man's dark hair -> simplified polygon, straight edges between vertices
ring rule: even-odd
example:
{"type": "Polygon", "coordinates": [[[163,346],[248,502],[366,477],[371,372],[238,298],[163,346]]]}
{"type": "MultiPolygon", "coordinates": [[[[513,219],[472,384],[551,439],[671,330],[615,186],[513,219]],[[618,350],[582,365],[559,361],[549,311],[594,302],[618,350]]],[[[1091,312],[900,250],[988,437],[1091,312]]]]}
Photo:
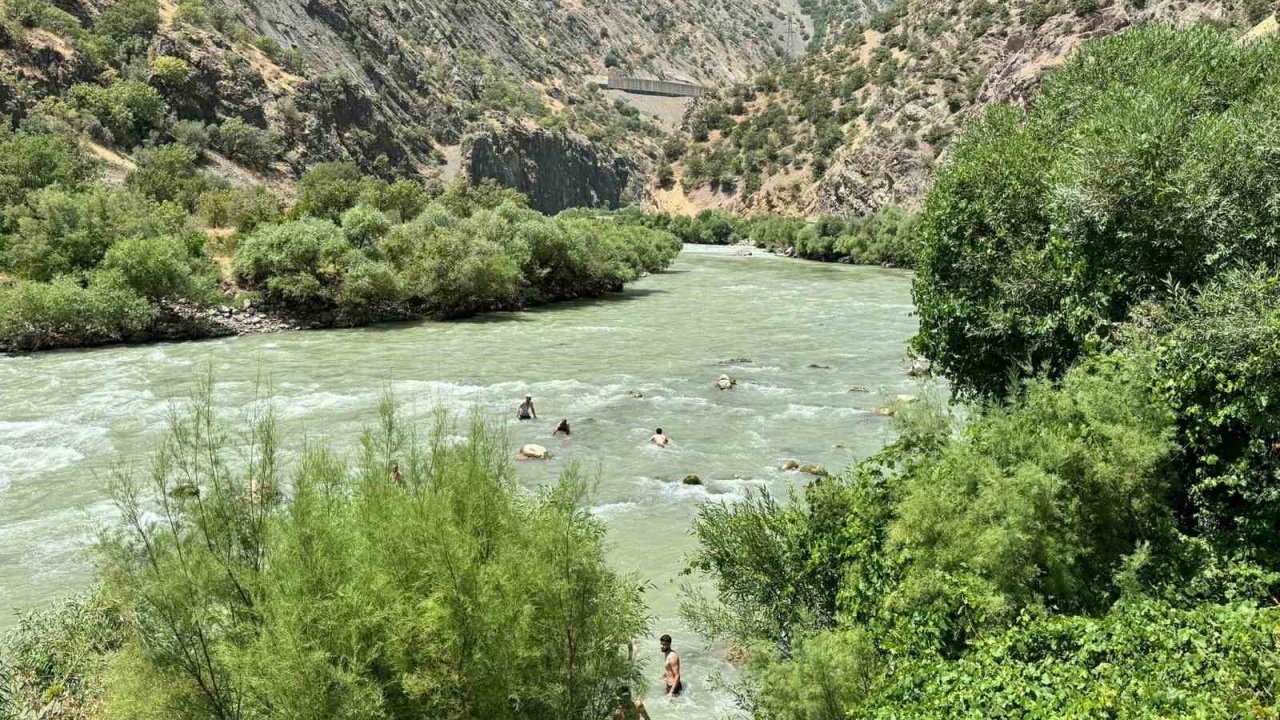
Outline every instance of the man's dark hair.
{"type": "Polygon", "coordinates": [[[659,638],[660,642],[670,644],[672,641],[671,635],[665,634],[659,638]]]}
{"type": "Polygon", "coordinates": [[[656,429],[656,434],[662,434],[662,427],[661,429],[660,427],[656,429]]]}

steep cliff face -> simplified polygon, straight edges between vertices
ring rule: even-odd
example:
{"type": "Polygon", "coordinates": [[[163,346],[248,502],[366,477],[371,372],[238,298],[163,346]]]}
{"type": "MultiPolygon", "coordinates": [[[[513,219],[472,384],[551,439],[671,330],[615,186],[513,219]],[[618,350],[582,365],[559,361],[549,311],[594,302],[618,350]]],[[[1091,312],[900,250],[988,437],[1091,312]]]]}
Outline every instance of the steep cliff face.
{"type": "Polygon", "coordinates": [[[640,201],[645,182],[644,170],[636,160],[601,149],[584,139],[567,133],[552,133],[541,130],[513,129],[508,131],[492,131],[474,138],[465,162],[468,177],[473,183],[491,177],[506,186],[516,188],[528,196],[531,207],[547,214],[554,214],[571,207],[592,207],[615,208],[640,201]]]}

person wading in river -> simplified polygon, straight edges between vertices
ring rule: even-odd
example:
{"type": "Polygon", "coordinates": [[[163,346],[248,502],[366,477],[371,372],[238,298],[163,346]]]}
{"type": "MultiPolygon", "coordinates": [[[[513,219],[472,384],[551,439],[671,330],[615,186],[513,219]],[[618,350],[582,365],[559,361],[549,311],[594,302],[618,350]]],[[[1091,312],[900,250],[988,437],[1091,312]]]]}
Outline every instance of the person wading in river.
{"type": "Polygon", "coordinates": [[[518,406],[516,418],[521,421],[536,419],[537,417],[531,395],[526,395],[523,402],[518,406]]]}
{"type": "Polygon", "coordinates": [[[566,438],[571,436],[570,425],[568,420],[564,417],[558,424],[552,433],[553,437],[558,436],[566,437],[566,438]]]}
{"type": "Polygon", "coordinates": [[[657,428],[654,435],[650,438],[649,442],[659,447],[665,448],[669,444],[669,439],[663,432],[662,428],[657,428]]]}
{"type": "Polygon", "coordinates": [[[660,648],[665,658],[663,667],[662,678],[668,689],[665,697],[669,700],[679,695],[683,690],[680,660],[679,655],[672,650],[672,639],[670,635],[665,634],[660,637],[660,648]]]}
{"type": "Polygon", "coordinates": [[[634,700],[629,686],[623,686],[618,689],[615,701],[615,706],[612,716],[613,720],[651,720],[642,701],[634,700]]]}

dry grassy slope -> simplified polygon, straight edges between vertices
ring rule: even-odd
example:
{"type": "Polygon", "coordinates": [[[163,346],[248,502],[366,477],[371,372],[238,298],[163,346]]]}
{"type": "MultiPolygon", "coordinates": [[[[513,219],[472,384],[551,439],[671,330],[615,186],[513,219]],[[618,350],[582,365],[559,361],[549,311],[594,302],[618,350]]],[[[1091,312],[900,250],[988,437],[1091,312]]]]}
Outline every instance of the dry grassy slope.
{"type": "MultiPolygon", "coordinates": [[[[786,110],[792,142],[782,153],[795,161],[767,169],[758,192],[744,194],[740,182],[727,203],[739,210],[813,216],[822,214],[861,215],[894,203],[916,208],[927,191],[937,164],[945,161],[946,149],[964,120],[992,102],[1024,103],[1045,74],[1062,63],[1082,42],[1140,24],[1157,22],[1184,25],[1208,21],[1244,28],[1242,11],[1226,0],[1159,0],[1139,9],[1119,0],[998,1],[994,0],[907,0],[881,23],[881,31],[860,29],[804,58],[791,70],[828,93],[833,115],[847,107],[838,124],[843,140],[834,154],[815,149],[815,124],[796,117],[803,100],[791,89],[803,83],[781,81],[778,89],[749,102],[747,120],[778,106],[786,110]],[[869,81],[855,92],[837,89],[840,82],[859,70],[866,71],[869,81]]],[[[711,143],[708,151],[727,148],[727,140],[711,143]]],[[[702,207],[693,192],[689,209],[702,207]]],[[[708,204],[726,205],[723,193],[708,204]]]]}

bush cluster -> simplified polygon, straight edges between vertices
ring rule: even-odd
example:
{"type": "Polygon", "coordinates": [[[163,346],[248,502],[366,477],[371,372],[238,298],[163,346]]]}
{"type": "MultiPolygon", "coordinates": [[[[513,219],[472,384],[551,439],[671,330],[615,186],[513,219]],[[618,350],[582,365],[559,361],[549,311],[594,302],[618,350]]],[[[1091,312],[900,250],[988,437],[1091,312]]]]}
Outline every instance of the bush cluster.
{"type": "Polygon", "coordinates": [[[680,243],[668,233],[605,221],[576,218],[547,218],[508,198],[510,193],[489,185],[471,189],[457,186],[430,204],[412,221],[394,225],[384,212],[369,204],[347,205],[363,195],[359,184],[343,181],[337,168],[325,167],[304,187],[297,205],[325,215],[262,226],[239,242],[233,268],[242,285],[264,291],[270,300],[288,304],[339,309],[357,314],[398,302],[439,317],[457,317],[490,310],[518,308],[527,304],[590,296],[617,289],[640,274],[662,270],[676,255],[680,243]],[[341,225],[329,219],[337,213],[341,225]]]}
{"type": "Polygon", "coordinates": [[[788,252],[800,258],[858,264],[874,264],[898,267],[912,267],[915,259],[918,215],[894,205],[873,215],[850,219],[824,217],[815,222],[777,216],[744,217],[727,211],[709,209],[692,216],[673,216],[663,213],[645,213],[636,208],[623,209],[616,214],[617,221],[670,232],[685,243],[708,244],[747,244],[779,253],[788,252]]]}

